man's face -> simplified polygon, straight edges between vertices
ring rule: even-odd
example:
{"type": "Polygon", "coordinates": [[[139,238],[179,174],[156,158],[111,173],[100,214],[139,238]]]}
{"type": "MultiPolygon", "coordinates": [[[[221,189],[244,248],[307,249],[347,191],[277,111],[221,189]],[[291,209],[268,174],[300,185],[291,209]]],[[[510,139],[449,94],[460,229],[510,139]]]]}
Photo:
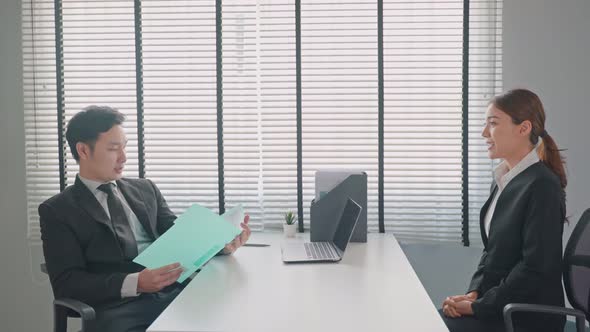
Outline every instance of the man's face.
{"type": "Polygon", "coordinates": [[[110,130],[99,135],[92,150],[86,143],[77,143],[84,145],[81,147],[85,152],[80,154],[80,171],[81,175],[90,179],[102,182],[106,182],[121,179],[126,159],[126,153],[125,151],[127,140],[123,127],[119,125],[115,125],[110,130]]]}

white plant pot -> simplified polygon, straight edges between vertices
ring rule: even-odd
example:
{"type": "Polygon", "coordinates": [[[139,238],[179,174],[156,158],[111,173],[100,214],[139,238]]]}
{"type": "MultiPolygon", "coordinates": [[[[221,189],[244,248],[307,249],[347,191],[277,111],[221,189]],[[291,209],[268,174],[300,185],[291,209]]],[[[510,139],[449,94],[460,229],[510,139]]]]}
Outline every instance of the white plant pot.
{"type": "Polygon", "coordinates": [[[283,225],[283,230],[285,237],[291,237],[289,238],[295,237],[296,232],[297,228],[297,224],[296,223],[289,225],[288,226],[285,222],[283,225]]]}

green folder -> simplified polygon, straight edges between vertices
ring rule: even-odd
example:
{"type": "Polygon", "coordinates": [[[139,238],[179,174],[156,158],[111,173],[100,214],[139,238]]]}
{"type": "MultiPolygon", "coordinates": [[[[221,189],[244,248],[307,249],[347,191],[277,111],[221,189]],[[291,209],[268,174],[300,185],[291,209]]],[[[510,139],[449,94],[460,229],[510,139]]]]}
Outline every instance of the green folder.
{"type": "Polygon", "coordinates": [[[150,269],[154,269],[166,265],[179,262],[184,270],[177,282],[182,282],[195,272],[234,239],[237,235],[241,233],[241,229],[233,225],[217,214],[205,207],[195,204],[176,219],[174,225],[140,254],[133,261],[150,269]]]}

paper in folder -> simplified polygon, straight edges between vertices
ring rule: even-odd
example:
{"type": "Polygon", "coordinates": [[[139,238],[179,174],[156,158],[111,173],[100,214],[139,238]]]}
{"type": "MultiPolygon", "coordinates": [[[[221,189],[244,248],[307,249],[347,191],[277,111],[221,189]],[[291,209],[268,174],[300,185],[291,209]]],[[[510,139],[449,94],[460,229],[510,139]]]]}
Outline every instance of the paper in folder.
{"type": "Polygon", "coordinates": [[[150,269],[158,268],[178,261],[185,270],[177,281],[182,282],[190,276],[234,239],[237,235],[241,233],[241,229],[232,224],[206,207],[194,204],[175,220],[175,224],[132,261],[150,269]]]}

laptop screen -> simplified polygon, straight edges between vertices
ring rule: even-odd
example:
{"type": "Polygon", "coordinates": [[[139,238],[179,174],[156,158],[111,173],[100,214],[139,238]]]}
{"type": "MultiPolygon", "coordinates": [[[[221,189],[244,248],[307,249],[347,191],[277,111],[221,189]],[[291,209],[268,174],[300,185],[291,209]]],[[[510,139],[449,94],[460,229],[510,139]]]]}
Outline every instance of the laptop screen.
{"type": "Polygon", "coordinates": [[[333,241],[336,246],[341,250],[344,251],[350,239],[355,226],[358,219],[360,215],[362,208],[355,202],[352,199],[348,198],[347,202],[344,208],[335,233],[333,241]]]}

